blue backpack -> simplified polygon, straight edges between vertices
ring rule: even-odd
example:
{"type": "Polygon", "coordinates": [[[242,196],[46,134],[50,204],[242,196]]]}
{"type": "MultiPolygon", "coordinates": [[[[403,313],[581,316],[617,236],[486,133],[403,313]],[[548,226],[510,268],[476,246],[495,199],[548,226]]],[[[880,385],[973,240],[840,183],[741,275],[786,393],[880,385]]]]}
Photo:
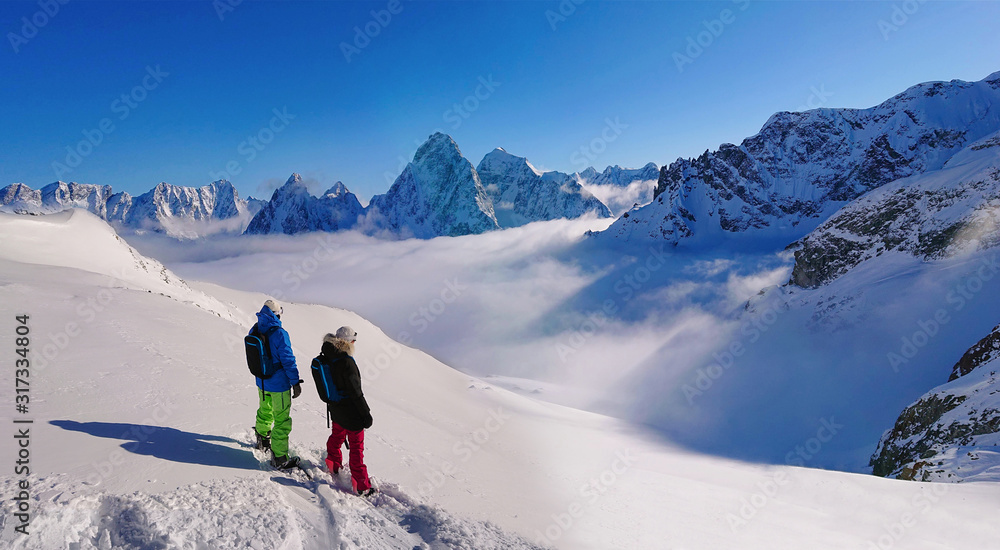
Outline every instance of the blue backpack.
{"type": "Polygon", "coordinates": [[[311,370],[313,377],[320,399],[326,403],[336,403],[343,399],[343,396],[338,389],[334,380],[331,366],[321,361],[319,357],[312,359],[311,370]]]}
{"type": "Polygon", "coordinates": [[[273,376],[277,369],[273,362],[268,341],[268,337],[280,327],[274,326],[270,327],[263,335],[259,331],[256,324],[251,331],[244,339],[248,367],[250,371],[256,378],[267,379],[273,376]]]}

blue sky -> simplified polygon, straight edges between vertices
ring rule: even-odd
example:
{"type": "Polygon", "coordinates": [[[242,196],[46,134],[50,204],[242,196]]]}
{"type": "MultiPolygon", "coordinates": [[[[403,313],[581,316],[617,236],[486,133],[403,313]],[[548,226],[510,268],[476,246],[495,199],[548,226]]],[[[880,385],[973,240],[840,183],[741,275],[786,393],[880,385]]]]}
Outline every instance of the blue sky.
{"type": "Polygon", "coordinates": [[[1000,69],[999,2],[832,2],[745,0],[713,2],[477,1],[280,2],[247,0],[122,2],[99,0],[0,2],[0,22],[6,38],[0,49],[0,124],[0,186],[19,181],[38,188],[57,179],[109,185],[138,194],[162,181],[197,187],[224,176],[234,182],[242,195],[265,197],[294,171],[303,174],[319,192],[340,179],[364,200],[386,191],[421,141],[437,129],[450,133],[473,164],[498,145],[543,169],[572,172],[587,166],[663,164],[751,136],[776,111],[815,107],[870,107],[920,81],[980,78],[1000,69]]]}

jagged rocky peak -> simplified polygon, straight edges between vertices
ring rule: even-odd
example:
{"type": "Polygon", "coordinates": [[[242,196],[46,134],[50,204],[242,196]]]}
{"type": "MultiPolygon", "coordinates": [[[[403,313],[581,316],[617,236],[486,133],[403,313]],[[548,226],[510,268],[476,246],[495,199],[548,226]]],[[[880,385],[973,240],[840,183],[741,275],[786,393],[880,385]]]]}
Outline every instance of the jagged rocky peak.
{"type": "Polygon", "coordinates": [[[255,214],[245,230],[245,234],[294,234],[317,231],[333,231],[349,229],[355,226],[359,217],[363,212],[363,208],[355,195],[349,191],[343,183],[338,181],[320,197],[313,196],[309,191],[306,183],[300,174],[294,172],[284,185],[274,191],[270,200],[255,214]]]}
{"type": "Polygon", "coordinates": [[[341,181],[337,181],[334,185],[323,193],[324,196],[330,196],[337,197],[349,194],[350,193],[347,188],[341,181]]]}
{"type": "Polygon", "coordinates": [[[470,162],[463,157],[457,145],[451,137],[439,132],[432,135],[417,150],[412,161],[407,165],[386,194],[373,197],[369,207],[368,222],[375,227],[402,235],[423,238],[474,234],[498,228],[492,201],[486,192],[477,172],[470,162]]]}
{"type": "Polygon", "coordinates": [[[220,231],[240,231],[257,207],[251,211],[247,201],[242,200],[233,184],[226,180],[219,180],[198,188],[178,186],[163,182],[136,198],[126,192],[113,193],[112,186],[58,181],[47,185],[36,191],[23,184],[15,184],[0,190],[0,207],[20,212],[56,212],[71,208],[85,209],[110,222],[119,230],[165,232],[169,234],[190,236],[220,231]],[[205,220],[227,220],[233,223],[211,226],[204,224],[205,220]]]}
{"type": "Polygon", "coordinates": [[[604,234],[619,238],[664,239],[675,243],[698,236],[724,236],[743,233],[797,240],[845,204],[871,190],[901,178],[941,169],[949,158],[968,145],[1000,128],[1000,81],[988,79],[978,82],[957,82],[920,84],[870,109],[815,109],[803,113],[785,112],[775,113],[755,136],[745,139],[740,145],[725,144],[696,158],[680,159],[661,168],[653,202],[614,223],[604,234]]]}
{"type": "Polygon", "coordinates": [[[41,201],[41,193],[22,183],[15,183],[0,189],[0,204],[5,205],[9,205],[15,203],[21,203],[28,205],[36,203],[40,205],[41,201]]]}
{"type": "Polygon", "coordinates": [[[476,170],[492,202],[498,223],[501,228],[517,227],[531,222],[567,218],[576,218],[588,213],[594,213],[603,218],[611,215],[610,210],[579,183],[577,176],[553,171],[543,172],[534,167],[526,158],[511,154],[499,147],[483,158],[476,170]]]}
{"type": "Polygon", "coordinates": [[[585,170],[578,173],[579,177],[590,184],[603,185],[627,186],[637,181],[657,181],[659,177],[659,168],[655,163],[651,162],[640,168],[626,168],[616,165],[606,167],[604,171],[599,173],[593,167],[589,167],[585,170]]]}

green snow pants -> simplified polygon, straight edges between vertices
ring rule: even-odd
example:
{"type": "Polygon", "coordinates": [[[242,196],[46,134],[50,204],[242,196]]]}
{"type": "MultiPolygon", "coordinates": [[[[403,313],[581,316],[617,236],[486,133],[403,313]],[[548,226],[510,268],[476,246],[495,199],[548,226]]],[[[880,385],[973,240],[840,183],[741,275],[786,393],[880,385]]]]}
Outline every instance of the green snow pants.
{"type": "Polygon", "coordinates": [[[258,434],[265,435],[270,431],[271,448],[275,456],[288,456],[288,438],[292,428],[292,421],[290,416],[291,400],[291,391],[279,392],[268,392],[258,388],[259,400],[259,407],[257,412],[255,428],[258,434]]]}

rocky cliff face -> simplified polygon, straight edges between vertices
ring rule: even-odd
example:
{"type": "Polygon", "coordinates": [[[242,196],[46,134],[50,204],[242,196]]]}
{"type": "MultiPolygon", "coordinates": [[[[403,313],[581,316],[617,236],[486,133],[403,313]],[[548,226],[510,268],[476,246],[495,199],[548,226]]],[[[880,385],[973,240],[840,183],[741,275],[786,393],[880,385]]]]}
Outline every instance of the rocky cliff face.
{"type": "Polygon", "coordinates": [[[499,228],[492,202],[472,164],[464,158],[454,141],[447,135],[436,132],[417,151],[412,162],[407,165],[386,194],[373,197],[368,208],[369,220],[377,226],[402,235],[423,238],[475,234],[499,228]]]}
{"type": "Polygon", "coordinates": [[[293,174],[282,187],[274,191],[271,198],[253,218],[245,231],[246,234],[293,234],[316,231],[336,231],[354,227],[363,211],[361,204],[355,195],[347,190],[343,183],[338,182],[319,197],[312,196],[299,174],[293,174]]]}
{"type": "Polygon", "coordinates": [[[694,237],[719,238],[739,233],[785,236],[789,241],[802,237],[841,206],[871,190],[901,178],[940,169],[958,151],[1000,129],[1000,72],[978,82],[953,81],[919,84],[871,109],[817,109],[801,113],[784,112],[773,115],[758,134],[737,145],[726,144],[695,159],[681,159],[661,168],[653,202],[621,218],[601,235],[612,238],[665,240],[675,244],[694,237]]]}
{"type": "Polygon", "coordinates": [[[870,463],[875,475],[922,481],[945,481],[1000,480],[1000,453],[997,446],[1000,442],[1000,384],[997,377],[1000,366],[997,352],[1000,347],[1000,325],[986,336],[968,350],[954,367],[949,382],[932,390],[902,411],[894,426],[883,435],[870,463]]]}
{"type": "Polygon", "coordinates": [[[493,205],[498,224],[502,228],[517,227],[531,222],[567,218],[576,218],[589,213],[602,217],[608,217],[612,214],[605,205],[581,185],[575,176],[557,172],[539,172],[525,158],[512,155],[501,148],[497,148],[483,158],[476,170],[493,205]]]}
{"type": "Polygon", "coordinates": [[[959,252],[993,247],[1000,243],[995,206],[1000,197],[1000,131],[971,144],[948,161],[942,169],[903,179],[878,189],[844,207],[814,231],[798,242],[791,282],[805,288],[813,288],[826,284],[864,262],[888,252],[902,252],[927,260],[939,259],[959,252]]]}
{"type": "Polygon", "coordinates": [[[245,201],[241,201],[234,186],[229,181],[221,180],[199,188],[177,186],[162,182],[146,193],[134,198],[124,218],[119,220],[110,217],[110,221],[118,221],[126,228],[159,231],[168,229],[172,222],[194,221],[203,222],[214,220],[226,220],[245,215],[247,211],[245,201]]]}

